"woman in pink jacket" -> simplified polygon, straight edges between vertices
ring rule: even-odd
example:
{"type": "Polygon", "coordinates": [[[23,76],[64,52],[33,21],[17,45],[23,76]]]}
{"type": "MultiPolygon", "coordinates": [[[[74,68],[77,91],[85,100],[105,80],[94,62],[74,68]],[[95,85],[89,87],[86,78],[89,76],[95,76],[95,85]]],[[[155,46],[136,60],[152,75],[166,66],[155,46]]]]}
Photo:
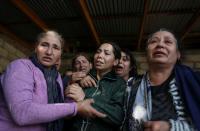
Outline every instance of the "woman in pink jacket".
{"type": "Polygon", "coordinates": [[[63,122],[62,123],[62,118],[65,117],[73,116],[77,114],[90,117],[98,116],[99,117],[104,117],[104,114],[98,112],[90,105],[94,100],[85,100],[77,103],[73,102],[64,103],[63,88],[61,78],[54,65],[61,56],[63,45],[64,47],[64,42],[61,36],[57,32],[53,31],[49,31],[42,33],[38,36],[35,49],[35,54],[28,59],[19,59],[12,62],[7,68],[5,72],[1,77],[0,100],[0,131],[43,131],[47,130],[56,131],[61,131],[63,122]]]}

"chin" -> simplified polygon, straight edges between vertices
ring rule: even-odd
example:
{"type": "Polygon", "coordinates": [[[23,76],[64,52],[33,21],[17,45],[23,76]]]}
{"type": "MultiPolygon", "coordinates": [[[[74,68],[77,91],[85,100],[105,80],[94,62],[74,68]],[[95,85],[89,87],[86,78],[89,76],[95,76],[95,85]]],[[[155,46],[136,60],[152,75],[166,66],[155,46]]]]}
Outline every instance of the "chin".
{"type": "Polygon", "coordinates": [[[54,65],[53,64],[44,62],[42,63],[41,64],[46,67],[50,67],[54,65]]]}

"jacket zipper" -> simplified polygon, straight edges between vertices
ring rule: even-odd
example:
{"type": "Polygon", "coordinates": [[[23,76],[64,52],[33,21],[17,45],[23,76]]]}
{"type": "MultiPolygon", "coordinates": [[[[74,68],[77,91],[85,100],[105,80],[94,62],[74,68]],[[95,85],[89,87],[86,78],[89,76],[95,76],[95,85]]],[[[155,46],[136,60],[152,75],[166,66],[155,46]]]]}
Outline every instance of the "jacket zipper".
{"type": "MultiPolygon", "coordinates": [[[[89,123],[88,120],[89,122],[89,118],[87,118],[86,121],[84,119],[81,127],[81,131],[86,131],[89,123]]],[[[91,75],[90,75],[95,81],[97,84],[96,89],[92,95],[92,98],[95,96],[99,88],[99,81],[96,79],[91,75]]]]}

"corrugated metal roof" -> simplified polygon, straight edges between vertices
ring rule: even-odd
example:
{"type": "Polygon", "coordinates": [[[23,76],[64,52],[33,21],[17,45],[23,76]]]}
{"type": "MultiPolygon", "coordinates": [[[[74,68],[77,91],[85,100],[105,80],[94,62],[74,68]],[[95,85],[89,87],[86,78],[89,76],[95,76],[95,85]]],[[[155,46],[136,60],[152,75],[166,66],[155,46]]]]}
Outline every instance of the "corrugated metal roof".
{"type": "Polygon", "coordinates": [[[7,0],[1,0],[0,3],[0,23],[6,24],[15,23],[23,23],[29,21],[30,23],[30,20],[25,14],[21,13],[22,12],[11,3],[7,0]]]}
{"type": "Polygon", "coordinates": [[[69,0],[25,0],[24,2],[30,7],[42,18],[58,18],[73,17],[77,17],[78,15],[75,8],[73,6],[73,1],[69,0]]]}
{"type": "MultiPolygon", "coordinates": [[[[90,43],[93,47],[96,42],[91,27],[95,27],[93,31],[96,31],[100,40],[108,39],[118,41],[125,44],[120,45],[128,48],[133,47],[132,50],[136,49],[140,36],[140,32],[142,32],[143,30],[141,48],[144,44],[144,41],[147,35],[160,28],[168,28],[175,31],[179,37],[185,33],[184,40],[187,43],[194,43],[200,35],[200,0],[148,0],[147,11],[144,21],[142,21],[144,10],[144,5],[146,0],[83,0],[88,10],[83,10],[90,15],[91,19],[86,18],[81,7],[80,0],[23,0],[24,3],[37,14],[48,27],[58,30],[66,39],[70,39],[72,44],[76,45],[77,41],[79,41],[79,48],[86,51],[90,50],[88,47],[90,43]],[[144,28],[141,28],[141,23],[144,22],[144,28]]],[[[10,1],[2,0],[0,6],[0,24],[4,25],[23,39],[33,41],[37,33],[42,30],[41,27],[37,26],[32,20],[21,11],[10,1]]]]}
{"type": "Polygon", "coordinates": [[[166,11],[175,10],[189,9],[194,8],[199,8],[200,2],[199,0],[150,0],[149,9],[151,11],[159,11],[168,10],[166,11]]]}
{"type": "Polygon", "coordinates": [[[136,18],[125,18],[123,19],[119,18],[115,18],[117,19],[101,20],[96,20],[95,23],[95,25],[98,33],[99,32],[102,36],[107,35],[120,35],[124,34],[124,35],[128,34],[129,35],[131,34],[136,35],[138,30],[139,30],[140,19],[136,18]]]}
{"type": "Polygon", "coordinates": [[[137,13],[142,12],[143,8],[143,0],[135,1],[137,0],[86,0],[87,4],[88,7],[92,16],[104,16],[115,15],[119,15],[135,13],[135,12],[137,13]]]}
{"type": "Polygon", "coordinates": [[[177,33],[181,33],[186,25],[188,20],[192,17],[192,14],[184,14],[182,15],[168,15],[170,16],[162,15],[151,15],[147,17],[147,20],[145,24],[145,33],[148,34],[157,30],[160,28],[167,28],[171,30],[172,30],[177,33]]]}

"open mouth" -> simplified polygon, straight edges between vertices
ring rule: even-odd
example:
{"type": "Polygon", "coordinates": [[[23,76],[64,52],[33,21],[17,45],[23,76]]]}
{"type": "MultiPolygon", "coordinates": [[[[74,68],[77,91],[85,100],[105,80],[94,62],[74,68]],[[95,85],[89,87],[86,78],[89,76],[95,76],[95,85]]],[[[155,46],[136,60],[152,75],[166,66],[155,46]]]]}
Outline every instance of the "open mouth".
{"type": "Polygon", "coordinates": [[[86,68],[83,68],[79,71],[84,72],[88,71],[87,70],[86,68]]]}
{"type": "Polygon", "coordinates": [[[47,62],[53,61],[52,60],[52,58],[48,57],[43,57],[43,60],[47,62]]]}
{"type": "Polygon", "coordinates": [[[161,56],[166,55],[164,52],[160,51],[157,51],[152,54],[155,56],[161,56]]]}
{"type": "Polygon", "coordinates": [[[104,63],[100,61],[96,61],[95,64],[96,65],[102,65],[104,63]]]}
{"type": "Polygon", "coordinates": [[[123,69],[123,67],[119,65],[116,67],[116,71],[122,71],[123,69]]]}

